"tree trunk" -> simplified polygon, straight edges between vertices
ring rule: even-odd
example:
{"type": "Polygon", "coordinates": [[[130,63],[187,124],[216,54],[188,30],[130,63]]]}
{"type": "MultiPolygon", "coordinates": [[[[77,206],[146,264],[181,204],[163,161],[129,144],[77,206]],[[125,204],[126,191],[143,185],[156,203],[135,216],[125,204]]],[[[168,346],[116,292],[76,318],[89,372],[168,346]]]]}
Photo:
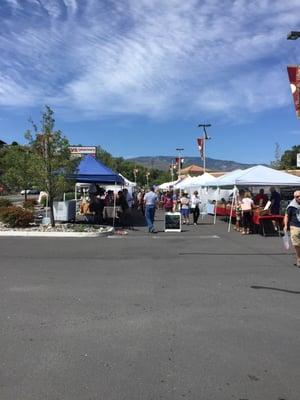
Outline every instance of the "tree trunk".
{"type": "Polygon", "coordinates": [[[54,227],[55,227],[54,211],[53,208],[53,198],[49,196],[49,202],[50,212],[50,216],[51,226],[54,227]]]}

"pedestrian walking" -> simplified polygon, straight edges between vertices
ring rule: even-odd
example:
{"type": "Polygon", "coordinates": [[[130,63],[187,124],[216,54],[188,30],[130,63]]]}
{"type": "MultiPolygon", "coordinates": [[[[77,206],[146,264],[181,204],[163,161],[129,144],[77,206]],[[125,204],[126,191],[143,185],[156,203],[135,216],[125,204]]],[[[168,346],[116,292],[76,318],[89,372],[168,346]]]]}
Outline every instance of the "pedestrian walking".
{"type": "Polygon", "coordinates": [[[144,195],[145,215],[146,222],[148,227],[149,233],[157,233],[157,232],[154,228],[154,223],[155,213],[156,207],[158,203],[158,197],[155,191],[154,187],[152,187],[150,191],[149,191],[144,195]]]}
{"type": "Polygon", "coordinates": [[[294,247],[296,255],[296,261],[295,265],[300,269],[300,190],[294,191],[294,198],[287,207],[284,219],[284,230],[285,234],[290,229],[291,242],[294,247]]]}
{"type": "Polygon", "coordinates": [[[196,225],[197,225],[198,220],[200,213],[200,208],[201,201],[197,191],[195,191],[191,197],[191,212],[193,215],[193,224],[196,225]]]}

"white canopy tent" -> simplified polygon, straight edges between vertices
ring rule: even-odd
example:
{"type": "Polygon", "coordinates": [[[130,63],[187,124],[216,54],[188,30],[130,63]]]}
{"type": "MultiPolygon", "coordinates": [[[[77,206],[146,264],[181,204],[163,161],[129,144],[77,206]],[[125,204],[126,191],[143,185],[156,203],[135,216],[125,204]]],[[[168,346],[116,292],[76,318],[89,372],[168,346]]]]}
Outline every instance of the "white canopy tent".
{"type": "Polygon", "coordinates": [[[196,177],[187,176],[187,177],[180,181],[176,183],[174,187],[175,189],[179,189],[188,190],[192,185],[196,178],[196,177]]]}
{"type": "Polygon", "coordinates": [[[232,187],[234,195],[232,197],[231,208],[228,231],[230,231],[233,207],[236,201],[238,189],[238,187],[242,187],[273,186],[279,187],[290,186],[300,186],[300,178],[294,175],[282,171],[276,170],[262,165],[258,165],[247,169],[239,171],[237,170],[232,173],[218,179],[214,181],[210,182],[210,186],[221,188],[222,187],[232,187]]]}
{"type": "Polygon", "coordinates": [[[236,170],[231,173],[225,175],[213,181],[209,182],[209,186],[214,187],[231,187],[238,186],[242,187],[261,186],[276,186],[280,187],[285,186],[300,186],[300,177],[281,171],[277,170],[262,165],[258,165],[244,170],[236,170]]]}
{"type": "Polygon", "coordinates": [[[181,179],[178,179],[174,181],[166,182],[158,186],[159,189],[163,190],[167,190],[171,188],[174,188],[176,184],[177,183],[181,181],[181,179]]]}
{"type": "Polygon", "coordinates": [[[132,182],[119,173],[119,175],[124,181],[124,185],[105,185],[105,188],[107,191],[110,190],[114,191],[116,193],[126,187],[131,196],[137,184],[134,182],[132,182]]]}
{"type": "Polygon", "coordinates": [[[232,183],[231,183],[236,176],[240,175],[241,171],[242,172],[244,171],[240,169],[236,169],[236,170],[229,172],[219,177],[212,180],[208,180],[207,182],[207,186],[212,187],[232,186],[232,183]]]}
{"type": "Polygon", "coordinates": [[[207,182],[212,181],[217,179],[217,178],[210,174],[206,172],[205,173],[199,176],[195,177],[191,183],[191,187],[194,188],[200,187],[207,186],[207,182]]]}

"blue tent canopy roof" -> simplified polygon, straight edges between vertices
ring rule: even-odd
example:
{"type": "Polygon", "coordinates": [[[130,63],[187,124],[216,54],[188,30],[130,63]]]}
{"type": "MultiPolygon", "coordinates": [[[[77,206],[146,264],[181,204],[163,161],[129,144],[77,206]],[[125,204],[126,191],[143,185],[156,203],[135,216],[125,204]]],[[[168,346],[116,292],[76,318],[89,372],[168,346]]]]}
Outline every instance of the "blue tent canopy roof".
{"type": "Polygon", "coordinates": [[[115,183],[120,184],[124,184],[124,180],[120,176],[120,175],[112,170],[90,155],[86,155],[80,162],[76,173],[71,176],[71,178],[76,180],[76,182],[87,183],[97,183],[110,184],[115,183]]]}

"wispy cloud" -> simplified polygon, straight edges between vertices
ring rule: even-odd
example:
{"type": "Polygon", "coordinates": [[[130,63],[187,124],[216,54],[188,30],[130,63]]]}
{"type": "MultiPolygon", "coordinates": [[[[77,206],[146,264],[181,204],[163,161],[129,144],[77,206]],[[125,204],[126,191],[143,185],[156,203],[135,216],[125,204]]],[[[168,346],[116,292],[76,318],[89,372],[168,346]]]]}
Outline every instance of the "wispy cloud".
{"type": "Polygon", "coordinates": [[[116,114],[136,114],[158,118],[180,113],[198,114],[202,112],[222,117],[243,115],[281,107],[290,102],[290,95],[283,61],[289,52],[284,38],[287,32],[300,23],[300,3],[295,0],[284,3],[279,0],[263,0],[251,1],[241,0],[220,2],[215,0],[181,2],[181,0],[128,0],[121,2],[114,0],[100,2],[96,0],[4,0],[0,15],[2,24],[0,40],[1,57],[0,62],[0,106],[24,106],[49,103],[81,118],[103,117],[116,114]]]}

